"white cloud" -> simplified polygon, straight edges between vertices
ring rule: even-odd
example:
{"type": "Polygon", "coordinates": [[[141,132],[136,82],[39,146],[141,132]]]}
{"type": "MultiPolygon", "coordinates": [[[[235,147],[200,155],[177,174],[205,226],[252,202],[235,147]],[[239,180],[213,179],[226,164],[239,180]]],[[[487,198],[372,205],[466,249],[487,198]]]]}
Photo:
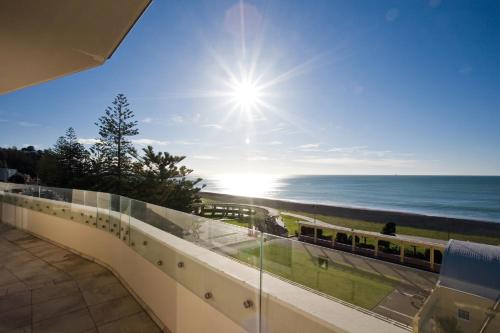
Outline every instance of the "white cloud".
{"type": "Polygon", "coordinates": [[[201,114],[199,113],[197,113],[193,116],[192,121],[192,122],[197,123],[198,123],[201,118],[201,114]]]}
{"type": "Polygon", "coordinates": [[[390,159],[371,159],[349,158],[326,158],[319,157],[315,158],[297,159],[294,162],[328,165],[346,166],[355,167],[399,167],[410,166],[415,164],[416,160],[390,159]]]}
{"type": "Polygon", "coordinates": [[[219,158],[213,156],[207,155],[195,155],[191,157],[195,159],[206,160],[215,160],[219,158]]]}
{"type": "Polygon", "coordinates": [[[218,129],[219,130],[224,128],[221,125],[217,124],[204,124],[206,125],[202,125],[201,127],[208,128],[218,129]]]}
{"type": "Polygon", "coordinates": [[[99,142],[99,140],[92,138],[78,138],[78,142],[85,145],[92,145],[98,142],[99,142]]]}
{"type": "Polygon", "coordinates": [[[196,143],[184,140],[175,140],[177,141],[173,141],[172,144],[185,145],[192,145],[196,143]]]}
{"type": "Polygon", "coordinates": [[[132,143],[140,145],[166,145],[170,143],[167,141],[163,141],[145,138],[140,138],[142,139],[134,139],[133,138],[132,143]]]}
{"type": "Polygon", "coordinates": [[[41,125],[37,123],[33,123],[24,121],[20,121],[19,123],[18,121],[18,125],[24,127],[37,127],[41,126],[41,125]]]}
{"type": "Polygon", "coordinates": [[[366,151],[362,151],[363,156],[364,155],[373,156],[382,157],[387,156],[393,153],[392,152],[391,150],[386,150],[372,151],[368,150],[366,151]]]}
{"type": "Polygon", "coordinates": [[[280,141],[273,141],[268,144],[270,145],[280,145],[284,144],[280,141]]]}
{"type": "Polygon", "coordinates": [[[399,16],[399,10],[396,8],[390,8],[386,13],[385,17],[388,22],[392,22],[396,20],[399,16]]]}
{"type": "Polygon", "coordinates": [[[175,123],[180,124],[178,123],[182,123],[184,122],[184,118],[182,116],[178,115],[174,115],[172,118],[172,121],[175,123]]]}
{"type": "Polygon", "coordinates": [[[391,150],[369,150],[367,146],[353,146],[351,147],[334,147],[327,150],[327,152],[340,153],[340,154],[349,155],[354,155],[371,156],[382,157],[390,155],[393,153],[391,150]]]}
{"type": "Polygon", "coordinates": [[[299,146],[296,148],[303,149],[308,149],[315,148],[319,148],[319,144],[304,144],[299,146]]]}
{"type": "Polygon", "coordinates": [[[143,123],[151,123],[153,120],[153,118],[149,117],[147,117],[143,119],[140,121],[143,123]]]}
{"type": "Polygon", "coordinates": [[[300,145],[296,148],[299,150],[305,152],[316,152],[321,151],[320,149],[320,145],[318,144],[314,144],[310,143],[312,144],[306,144],[300,145]]]}
{"type": "Polygon", "coordinates": [[[367,146],[353,146],[351,147],[334,147],[327,150],[327,152],[333,152],[346,153],[350,153],[359,152],[364,150],[368,148],[367,146]]]}
{"type": "Polygon", "coordinates": [[[253,157],[248,157],[247,160],[250,161],[265,161],[272,160],[268,157],[264,156],[251,156],[253,157]]]}
{"type": "Polygon", "coordinates": [[[251,115],[251,120],[255,122],[262,121],[266,121],[267,119],[264,115],[260,114],[253,114],[255,115],[251,115]]]}

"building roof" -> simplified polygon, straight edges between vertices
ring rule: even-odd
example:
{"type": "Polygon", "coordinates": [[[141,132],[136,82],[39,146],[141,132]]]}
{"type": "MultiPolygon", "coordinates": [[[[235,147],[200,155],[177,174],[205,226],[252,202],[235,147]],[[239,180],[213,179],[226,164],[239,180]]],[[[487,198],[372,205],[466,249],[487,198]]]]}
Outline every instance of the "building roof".
{"type": "Polygon", "coordinates": [[[463,241],[451,240],[446,248],[440,272],[439,284],[443,286],[490,299],[495,300],[500,296],[500,247],[496,246],[463,241]]]}
{"type": "Polygon", "coordinates": [[[108,0],[62,1],[58,0],[24,1],[1,1],[0,6],[0,73],[0,94],[15,90],[103,64],[112,54],[152,0],[108,0]]]}

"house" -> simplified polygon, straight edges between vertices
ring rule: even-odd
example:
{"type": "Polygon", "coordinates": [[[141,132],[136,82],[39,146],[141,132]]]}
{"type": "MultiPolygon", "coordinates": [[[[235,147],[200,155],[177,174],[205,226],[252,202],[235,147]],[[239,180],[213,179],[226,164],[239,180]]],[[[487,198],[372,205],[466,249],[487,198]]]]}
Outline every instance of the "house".
{"type": "Polygon", "coordinates": [[[500,247],[496,246],[463,241],[451,240],[446,248],[440,273],[440,277],[435,289],[415,319],[414,332],[476,332],[487,333],[500,332],[500,247]]]}
{"type": "Polygon", "coordinates": [[[0,181],[6,182],[9,178],[17,173],[17,169],[4,168],[0,168],[0,181]]]}

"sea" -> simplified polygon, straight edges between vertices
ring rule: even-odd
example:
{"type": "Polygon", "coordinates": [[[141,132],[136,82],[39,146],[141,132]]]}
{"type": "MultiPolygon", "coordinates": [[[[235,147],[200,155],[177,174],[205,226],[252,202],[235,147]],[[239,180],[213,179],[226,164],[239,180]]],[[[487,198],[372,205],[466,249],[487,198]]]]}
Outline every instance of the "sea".
{"type": "Polygon", "coordinates": [[[255,197],[259,197],[317,204],[322,204],[347,207],[362,208],[415,213],[427,215],[461,218],[500,223],[500,176],[352,176],[326,175],[290,176],[284,177],[257,175],[223,175],[210,178],[205,178],[203,182],[206,186],[203,191],[255,197]]]}

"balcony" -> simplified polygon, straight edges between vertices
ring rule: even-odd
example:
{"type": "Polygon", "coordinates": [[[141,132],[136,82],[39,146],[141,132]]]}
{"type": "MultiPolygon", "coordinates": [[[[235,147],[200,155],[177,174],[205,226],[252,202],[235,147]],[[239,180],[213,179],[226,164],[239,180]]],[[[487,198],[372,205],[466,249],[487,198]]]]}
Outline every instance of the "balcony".
{"type": "MultiPolygon", "coordinates": [[[[106,278],[117,279],[128,289],[135,300],[135,309],[142,314],[132,321],[137,325],[151,325],[155,322],[166,331],[179,332],[213,331],[218,332],[400,332],[410,331],[432,332],[429,323],[437,293],[433,293],[439,276],[435,273],[264,233],[177,211],[112,194],[78,190],[7,184],[1,184],[0,199],[0,214],[3,229],[8,233],[29,234],[28,242],[41,242],[52,248],[56,244],[91,261],[85,264],[105,273],[104,265],[114,276],[106,272],[106,278]],[[137,309],[137,304],[141,304],[144,310],[137,309]],[[418,321],[425,320],[425,326],[418,321]]],[[[478,308],[482,321],[485,315],[489,318],[486,327],[493,328],[497,324],[495,303],[484,300],[478,308]]],[[[10,259],[8,250],[2,252],[2,260],[10,259]]],[[[93,283],[99,283],[100,278],[97,273],[93,283]]],[[[22,264],[15,269],[24,270],[22,264]]],[[[112,308],[109,317],[115,316],[112,308]]]]}
{"type": "Polygon", "coordinates": [[[0,224],[0,255],[2,262],[0,273],[0,331],[47,332],[87,332],[97,328],[100,332],[116,332],[128,327],[132,330],[152,332],[161,332],[159,328],[121,282],[106,268],[67,250],[6,224],[0,224]]]}
{"type": "MultiPolygon", "coordinates": [[[[324,293],[285,279],[275,270],[294,270],[292,256],[299,256],[305,252],[295,247],[298,243],[238,227],[110,194],[75,190],[13,185],[6,185],[2,194],[2,218],[3,222],[81,253],[106,266],[130,288],[138,299],[166,327],[174,332],[204,331],[208,326],[226,332],[293,331],[335,332],[340,331],[362,332],[367,330],[385,332],[404,332],[407,326],[358,306],[353,306],[340,299],[336,300],[324,293]],[[263,251],[264,256],[260,256],[260,249],[265,247],[273,251],[272,243],[291,255],[285,257],[290,262],[277,262],[272,256],[272,252],[263,251]],[[198,314],[193,321],[192,313],[198,314]]],[[[356,290],[351,288],[348,294],[356,294],[356,290]]]]}

